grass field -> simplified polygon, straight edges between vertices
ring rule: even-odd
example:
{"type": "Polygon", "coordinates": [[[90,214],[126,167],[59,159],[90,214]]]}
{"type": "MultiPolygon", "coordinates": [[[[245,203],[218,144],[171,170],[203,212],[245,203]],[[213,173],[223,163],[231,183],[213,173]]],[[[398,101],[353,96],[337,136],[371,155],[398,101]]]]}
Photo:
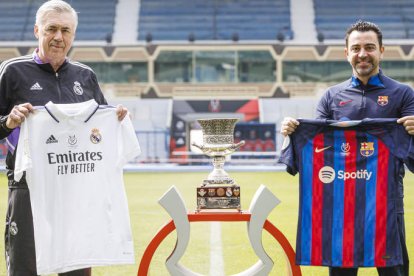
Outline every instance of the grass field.
{"type": "MultiPolygon", "coordinates": [[[[97,267],[93,269],[93,276],[113,276],[136,275],[139,262],[146,247],[159,228],[163,226],[170,218],[157,201],[171,185],[175,185],[182,195],[189,210],[195,210],[195,188],[208,173],[127,173],[125,177],[125,184],[127,192],[134,238],[137,264],[128,266],[97,267]]],[[[267,172],[254,173],[250,172],[241,173],[231,172],[231,175],[241,187],[242,209],[247,210],[253,195],[260,184],[264,184],[282,201],[273,211],[268,219],[285,234],[293,247],[295,243],[298,203],[298,188],[297,177],[292,177],[285,173],[267,172]]],[[[247,235],[246,223],[222,223],[222,232],[223,252],[226,275],[234,274],[244,270],[253,264],[258,260],[250,247],[247,235]]],[[[194,271],[205,275],[209,274],[210,261],[209,248],[209,237],[210,225],[206,223],[192,223],[190,243],[181,263],[194,271]]],[[[405,213],[408,249],[410,256],[413,257],[414,247],[414,177],[412,173],[407,173],[405,184],[405,213]]],[[[156,251],[150,269],[150,275],[155,276],[168,275],[164,262],[174,248],[175,240],[175,232],[173,232],[156,251]]],[[[266,250],[276,263],[271,275],[286,275],[286,264],[284,255],[277,243],[271,236],[264,230],[263,241],[266,250]]],[[[4,221],[7,202],[7,186],[4,174],[0,178],[0,219],[4,221]]],[[[328,275],[327,268],[319,267],[302,267],[302,275],[307,276],[321,276],[328,275]]],[[[0,238],[0,275],[6,275],[3,238],[0,238]]],[[[376,269],[361,269],[359,275],[377,275],[376,269]]],[[[410,273],[414,274],[414,265],[410,265],[410,273]]],[[[3,225],[0,231],[3,237],[3,225]]]]}

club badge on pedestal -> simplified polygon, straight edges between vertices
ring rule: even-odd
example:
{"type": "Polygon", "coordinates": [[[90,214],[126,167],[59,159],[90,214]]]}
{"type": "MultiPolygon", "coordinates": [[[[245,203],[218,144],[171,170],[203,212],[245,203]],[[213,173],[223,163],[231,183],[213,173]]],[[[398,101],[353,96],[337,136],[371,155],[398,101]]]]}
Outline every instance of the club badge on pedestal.
{"type": "Polygon", "coordinates": [[[226,156],[231,154],[244,144],[244,141],[234,144],[233,134],[235,125],[238,119],[222,118],[224,119],[201,119],[197,120],[202,129],[203,135],[203,145],[199,145],[195,143],[192,144],[201,150],[205,155],[212,157],[212,161],[214,169],[203,182],[201,186],[197,187],[197,210],[206,209],[241,209],[240,198],[240,188],[224,169],[224,165],[226,156]]]}

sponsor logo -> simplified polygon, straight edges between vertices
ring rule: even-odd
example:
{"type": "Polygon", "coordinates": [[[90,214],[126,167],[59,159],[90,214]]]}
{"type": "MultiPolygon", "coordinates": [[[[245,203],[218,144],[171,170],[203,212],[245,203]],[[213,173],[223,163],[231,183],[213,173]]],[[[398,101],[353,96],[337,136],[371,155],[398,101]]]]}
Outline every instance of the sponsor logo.
{"type": "Polygon", "coordinates": [[[328,166],[324,166],[326,167],[321,168],[319,172],[319,177],[320,181],[326,184],[328,184],[334,181],[335,177],[336,176],[335,171],[332,167],[328,166]]]}
{"type": "Polygon", "coordinates": [[[236,196],[236,197],[240,195],[240,191],[239,188],[234,188],[233,191],[234,196],[236,196]]]}
{"type": "Polygon", "coordinates": [[[46,140],[46,144],[57,143],[58,143],[58,141],[53,135],[49,135],[51,136],[46,140]]]}
{"type": "Polygon", "coordinates": [[[75,81],[74,84],[73,89],[74,93],[78,95],[82,95],[83,93],[83,88],[82,88],[80,83],[77,81],[75,81]]]}
{"type": "Polygon", "coordinates": [[[320,181],[326,184],[332,183],[335,179],[337,176],[337,179],[345,180],[352,179],[361,179],[370,180],[373,173],[366,170],[359,170],[352,172],[347,172],[343,170],[339,170],[337,173],[332,167],[328,166],[325,166],[319,170],[319,177],[320,181]]]}
{"type": "Polygon", "coordinates": [[[380,106],[384,106],[388,104],[388,96],[378,96],[377,102],[380,106]]]}
{"type": "Polygon", "coordinates": [[[361,144],[360,151],[361,155],[367,157],[371,156],[374,152],[374,143],[372,142],[362,142],[361,144]]]}
{"type": "Polygon", "coordinates": [[[215,196],[216,192],[214,188],[209,188],[208,191],[208,195],[211,196],[215,196]]]}
{"type": "Polygon", "coordinates": [[[349,100],[345,101],[341,101],[339,102],[339,106],[345,106],[347,104],[352,102],[354,100],[349,100]]]}
{"type": "Polygon", "coordinates": [[[90,136],[90,139],[92,143],[96,144],[100,143],[102,139],[102,135],[100,134],[99,129],[95,128],[93,128],[91,132],[92,132],[90,136]]]}
{"type": "Polygon", "coordinates": [[[31,86],[30,90],[33,90],[31,91],[36,90],[42,90],[43,89],[39,84],[37,81],[36,83],[31,86]]]}
{"type": "Polygon", "coordinates": [[[315,153],[319,153],[324,151],[332,147],[330,146],[326,146],[328,147],[320,148],[316,147],[315,149],[315,153]]]}

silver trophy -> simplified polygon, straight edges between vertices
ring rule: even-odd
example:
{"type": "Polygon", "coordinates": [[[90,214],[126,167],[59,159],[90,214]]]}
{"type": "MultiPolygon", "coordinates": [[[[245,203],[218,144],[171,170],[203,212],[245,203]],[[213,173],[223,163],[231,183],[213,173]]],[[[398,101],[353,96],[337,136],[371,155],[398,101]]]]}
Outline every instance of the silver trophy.
{"type": "Polygon", "coordinates": [[[243,140],[235,144],[233,134],[235,125],[238,119],[224,119],[203,119],[197,120],[201,126],[203,134],[203,145],[199,145],[193,142],[193,145],[201,150],[205,154],[211,157],[214,169],[203,182],[201,186],[197,188],[197,209],[240,209],[240,188],[224,169],[224,165],[226,156],[232,153],[245,143],[243,140]]]}

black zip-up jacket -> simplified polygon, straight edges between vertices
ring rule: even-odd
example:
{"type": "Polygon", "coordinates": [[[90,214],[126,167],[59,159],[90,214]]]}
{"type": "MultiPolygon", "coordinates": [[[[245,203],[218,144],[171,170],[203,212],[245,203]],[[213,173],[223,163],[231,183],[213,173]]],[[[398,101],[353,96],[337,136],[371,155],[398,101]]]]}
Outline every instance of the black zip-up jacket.
{"type": "Polygon", "coordinates": [[[15,159],[14,154],[18,139],[19,128],[11,131],[6,128],[4,123],[13,106],[27,102],[35,106],[42,106],[51,101],[54,103],[62,104],[83,102],[88,100],[95,99],[98,104],[107,104],[99,85],[95,74],[92,69],[82,63],[71,61],[67,59],[61,67],[55,72],[50,64],[40,64],[35,61],[35,54],[31,55],[23,56],[4,61],[0,66],[0,123],[0,139],[6,138],[9,146],[9,151],[6,159],[7,173],[9,181],[9,187],[26,188],[25,177],[19,183],[13,182],[13,174],[15,159]]]}

